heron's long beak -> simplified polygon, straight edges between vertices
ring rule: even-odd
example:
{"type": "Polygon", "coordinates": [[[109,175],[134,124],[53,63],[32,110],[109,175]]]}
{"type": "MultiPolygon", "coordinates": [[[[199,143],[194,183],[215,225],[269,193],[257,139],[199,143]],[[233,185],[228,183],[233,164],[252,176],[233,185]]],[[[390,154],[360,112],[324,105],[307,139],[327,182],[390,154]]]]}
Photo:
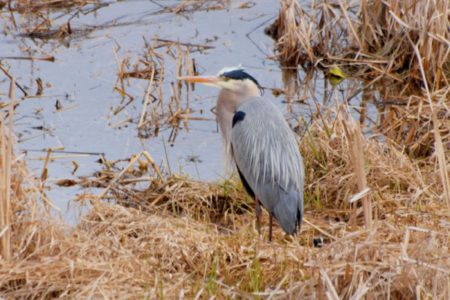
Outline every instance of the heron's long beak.
{"type": "Polygon", "coordinates": [[[197,83],[214,86],[217,87],[219,86],[220,78],[216,76],[184,76],[182,77],[178,77],[178,80],[182,80],[191,83],[197,83]]]}

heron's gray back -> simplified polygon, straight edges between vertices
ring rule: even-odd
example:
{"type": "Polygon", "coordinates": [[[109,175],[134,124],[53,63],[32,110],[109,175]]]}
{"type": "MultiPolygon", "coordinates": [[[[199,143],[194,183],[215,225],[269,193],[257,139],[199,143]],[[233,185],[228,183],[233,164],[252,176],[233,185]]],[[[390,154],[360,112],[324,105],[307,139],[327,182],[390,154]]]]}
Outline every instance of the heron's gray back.
{"type": "Polygon", "coordinates": [[[237,166],[248,183],[265,208],[275,215],[280,224],[286,232],[291,233],[295,230],[297,212],[300,211],[300,219],[303,203],[303,181],[304,175],[302,158],[298,149],[298,144],[294,135],[278,108],[268,100],[258,97],[245,102],[238,107],[231,133],[231,139],[232,153],[237,166]]]}

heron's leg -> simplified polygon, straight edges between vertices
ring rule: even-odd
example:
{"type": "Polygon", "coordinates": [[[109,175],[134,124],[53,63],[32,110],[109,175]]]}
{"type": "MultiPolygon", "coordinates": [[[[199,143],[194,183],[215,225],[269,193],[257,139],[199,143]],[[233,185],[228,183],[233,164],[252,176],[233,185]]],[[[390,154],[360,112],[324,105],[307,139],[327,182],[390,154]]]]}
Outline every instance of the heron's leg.
{"type": "Polygon", "coordinates": [[[272,213],[268,214],[270,215],[269,220],[269,242],[273,241],[272,240],[272,225],[273,217],[272,213]]]}
{"type": "Polygon", "coordinates": [[[259,235],[261,232],[261,208],[259,200],[256,196],[255,198],[255,202],[256,220],[256,227],[259,235]]]}

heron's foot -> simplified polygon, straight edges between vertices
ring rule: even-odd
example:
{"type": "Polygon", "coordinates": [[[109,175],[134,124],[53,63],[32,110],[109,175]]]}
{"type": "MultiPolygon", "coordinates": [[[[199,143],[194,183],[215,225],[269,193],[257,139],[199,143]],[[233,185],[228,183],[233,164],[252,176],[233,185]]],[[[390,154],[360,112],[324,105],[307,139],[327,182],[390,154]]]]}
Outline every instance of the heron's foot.
{"type": "Polygon", "coordinates": [[[261,205],[258,198],[255,198],[255,203],[256,221],[256,228],[258,232],[259,235],[261,235],[261,205]]]}

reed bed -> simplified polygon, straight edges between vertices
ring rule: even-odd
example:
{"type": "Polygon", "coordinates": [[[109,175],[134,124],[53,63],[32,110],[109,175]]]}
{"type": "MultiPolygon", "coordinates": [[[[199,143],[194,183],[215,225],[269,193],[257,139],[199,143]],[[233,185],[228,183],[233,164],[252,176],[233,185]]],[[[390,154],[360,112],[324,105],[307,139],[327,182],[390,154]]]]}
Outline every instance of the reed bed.
{"type": "Polygon", "coordinates": [[[277,58],[283,66],[301,66],[304,70],[321,69],[327,72],[335,65],[341,66],[347,76],[361,80],[362,89],[377,92],[369,94],[370,101],[377,103],[379,110],[379,127],[374,128],[417,158],[433,154],[436,148],[433,127],[441,135],[447,156],[450,154],[450,133],[448,123],[450,114],[449,107],[449,79],[450,11],[448,1],[383,1],[379,0],[365,1],[315,1],[301,2],[294,0],[282,0],[278,19],[266,30],[276,41],[277,58]],[[432,120],[432,111],[436,113],[436,121],[432,120]]]}
{"type": "MultiPolygon", "coordinates": [[[[12,126],[3,121],[0,127],[0,243],[0,296],[6,298],[89,298],[208,299],[212,298],[293,299],[446,299],[450,298],[450,222],[448,176],[448,99],[446,87],[439,80],[447,80],[444,72],[434,78],[429,72],[428,56],[413,34],[417,27],[411,27],[411,44],[402,44],[398,51],[409,52],[420,64],[409,64],[407,74],[389,68],[375,48],[386,45],[384,27],[377,27],[374,22],[399,15],[388,2],[364,1],[355,6],[342,2],[321,2],[319,18],[307,18],[318,10],[306,11],[295,2],[282,1],[282,13],[270,32],[278,37],[278,53],[283,64],[300,64],[306,69],[318,67],[326,69],[337,62],[346,73],[364,76],[364,97],[378,97],[384,103],[378,129],[371,136],[363,135],[360,124],[353,119],[348,103],[352,96],[334,101],[334,106],[317,104],[317,111],[299,146],[305,161],[305,217],[300,233],[293,237],[285,236],[279,227],[275,226],[273,243],[267,243],[268,215],[264,213],[262,237],[256,231],[253,201],[247,197],[241,184],[233,177],[213,184],[167,174],[157,166],[149,153],[143,152],[130,159],[126,167],[119,169],[105,162],[105,169],[97,179],[85,179],[83,185],[103,188],[100,193],[80,195],[80,201],[90,202],[90,210],[75,227],[69,227],[48,211],[51,204],[45,197],[45,166],[39,179],[30,176],[22,156],[15,156],[12,126]],[[370,10],[380,16],[371,20],[366,28],[358,21],[370,10]],[[394,78],[393,74],[406,80],[400,94],[394,78]],[[393,128],[399,136],[395,140],[386,128],[393,128]],[[413,134],[410,124],[417,121],[413,134]],[[382,82],[390,83],[377,90],[382,82]],[[283,61],[283,53],[290,54],[283,61]],[[394,106],[388,99],[397,101],[394,106]]],[[[173,57],[177,73],[195,74],[195,66],[189,54],[194,48],[166,41],[159,41],[146,49],[142,60],[117,59],[119,71],[116,89],[124,98],[122,109],[135,98],[127,96],[127,81],[144,79],[149,82],[139,123],[154,129],[177,116],[186,116],[189,107],[181,104],[181,86],[172,85],[170,105],[158,107],[162,98],[161,83],[166,65],[158,56],[158,44],[173,57]]],[[[11,78],[9,110],[3,112],[2,121],[13,117],[14,82],[11,78]]],[[[408,27],[401,23],[389,23],[388,32],[407,31],[408,27]]],[[[427,45],[433,45],[445,32],[432,35],[427,45]]],[[[399,63],[396,56],[391,65],[399,63]]]]}
{"type": "MultiPolygon", "coordinates": [[[[84,200],[91,202],[92,208],[76,227],[70,228],[40,209],[32,190],[12,198],[11,243],[11,259],[2,261],[0,269],[0,292],[6,298],[94,297],[99,298],[238,298],[311,299],[388,298],[394,299],[419,298],[447,299],[450,295],[449,272],[450,265],[448,209],[443,202],[439,174],[432,161],[418,163],[394,147],[366,137],[352,129],[355,123],[343,105],[315,120],[300,147],[305,158],[307,182],[305,190],[305,221],[300,234],[294,237],[286,237],[277,225],[273,243],[267,243],[268,215],[264,215],[263,233],[259,239],[255,228],[253,202],[246,196],[241,185],[232,179],[217,183],[205,183],[178,176],[163,177],[151,171],[147,188],[121,182],[143,174],[134,172],[142,166],[134,160],[110,181],[104,195],[113,202],[105,202],[95,195],[85,195],[84,200]],[[355,163],[358,157],[363,157],[367,190],[363,195],[357,195],[361,188],[355,163]],[[366,196],[374,219],[367,225],[364,208],[356,203],[363,201],[366,196]],[[349,151],[358,135],[362,152],[349,151]]],[[[11,180],[18,183],[16,189],[25,190],[18,173],[11,172],[11,180]]]]}

